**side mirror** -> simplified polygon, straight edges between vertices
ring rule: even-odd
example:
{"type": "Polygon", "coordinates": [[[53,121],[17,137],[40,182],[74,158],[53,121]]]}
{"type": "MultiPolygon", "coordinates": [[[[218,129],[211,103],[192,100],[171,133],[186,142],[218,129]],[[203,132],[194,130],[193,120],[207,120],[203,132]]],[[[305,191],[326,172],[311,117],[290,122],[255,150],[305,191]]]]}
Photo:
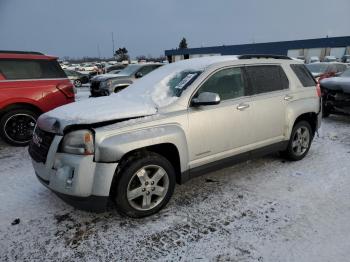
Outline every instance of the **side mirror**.
{"type": "Polygon", "coordinates": [[[142,72],[138,72],[135,74],[135,78],[139,78],[143,77],[143,76],[142,72]]]}
{"type": "Polygon", "coordinates": [[[194,106],[211,105],[216,105],[220,103],[220,98],[218,94],[217,93],[207,92],[202,92],[204,93],[200,93],[198,97],[193,99],[191,104],[194,106]]]}

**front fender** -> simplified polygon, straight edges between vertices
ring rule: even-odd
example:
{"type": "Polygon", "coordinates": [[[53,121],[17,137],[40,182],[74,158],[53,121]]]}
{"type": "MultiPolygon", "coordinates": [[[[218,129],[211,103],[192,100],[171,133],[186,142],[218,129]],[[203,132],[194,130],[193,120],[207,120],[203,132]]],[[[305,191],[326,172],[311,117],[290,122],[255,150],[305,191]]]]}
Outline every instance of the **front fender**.
{"type": "Polygon", "coordinates": [[[150,127],[131,131],[103,138],[96,138],[96,146],[95,161],[100,162],[117,162],[126,154],[134,150],[156,145],[168,143],[173,144],[178,149],[180,160],[181,170],[182,172],[187,170],[188,160],[188,150],[186,137],[182,128],[178,125],[174,124],[164,125],[154,127],[150,127]]]}

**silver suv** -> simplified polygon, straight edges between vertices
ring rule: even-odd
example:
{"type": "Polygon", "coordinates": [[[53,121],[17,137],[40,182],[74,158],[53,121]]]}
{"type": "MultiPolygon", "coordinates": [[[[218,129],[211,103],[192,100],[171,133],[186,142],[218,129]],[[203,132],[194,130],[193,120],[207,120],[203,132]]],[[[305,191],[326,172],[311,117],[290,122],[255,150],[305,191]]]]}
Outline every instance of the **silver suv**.
{"type": "Polygon", "coordinates": [[[304,65],[287,57],[275,56],[256,56],[243,55],[202,58],[186,60],[164,66],[157,69],[121,92],[96,99],[90,99],[61,107],[42,115],[39,119],[29,150],[37,177],[47,187],[67,201],[78,207],[91,210],[103,209],[108,200],[112,200],[120,212],[132,217],[144,217],[155,213],[167,204],[174,190],[175,184],[181,184],[199,174],[244,160],[273,152],[281,152],[281,155],[293,161],[301,160],[308,152],[315,133],[320,126],[321,114],[320,91],[313,78],[304,65]]]}

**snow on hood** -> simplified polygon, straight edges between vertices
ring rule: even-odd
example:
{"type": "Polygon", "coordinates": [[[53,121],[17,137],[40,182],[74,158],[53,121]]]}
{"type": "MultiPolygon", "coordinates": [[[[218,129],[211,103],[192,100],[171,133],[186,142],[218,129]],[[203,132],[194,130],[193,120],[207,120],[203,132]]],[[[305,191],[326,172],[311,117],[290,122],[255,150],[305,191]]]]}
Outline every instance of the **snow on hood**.
{"type": "Polygon", "coordinates": [[[77,102],[59,107],[42,115],[39,119],[38,123],[42,126],[44,122],[57,123],[62,131],[65,126],[76,124],[89,124],[113,120],[151,115],[156,114],[159,107],[164,107],[170,105],[179,98],[172,96],[168,85],[169,79],[180,72],[187,70],[203,70],[207,67],[217,62],[230,61],[238,58],[235,56],[214,56],[209,57],[190,59],[162,66],[142,78],[138,80],[127,88],[119,92],[106,97],[93,98],[77,102]]]}

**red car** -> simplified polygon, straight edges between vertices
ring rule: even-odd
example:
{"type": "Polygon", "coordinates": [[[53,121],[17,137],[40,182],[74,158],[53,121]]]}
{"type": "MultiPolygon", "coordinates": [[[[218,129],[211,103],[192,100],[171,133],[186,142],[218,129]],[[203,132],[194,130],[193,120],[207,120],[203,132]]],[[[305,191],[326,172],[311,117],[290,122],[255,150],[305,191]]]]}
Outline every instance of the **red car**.
{"type": "Polygon", "coordinates": [[[36,52],[4,51],[0,51],[0,135],[3,140],[10,144],[17,146],[23,146],[28,144],[31,139],[38,116],[43,113],[62,105],[74,102],[75,98],[73,85],[71,83],[57,61],[57,57],[49,56],[36,52]]]}

